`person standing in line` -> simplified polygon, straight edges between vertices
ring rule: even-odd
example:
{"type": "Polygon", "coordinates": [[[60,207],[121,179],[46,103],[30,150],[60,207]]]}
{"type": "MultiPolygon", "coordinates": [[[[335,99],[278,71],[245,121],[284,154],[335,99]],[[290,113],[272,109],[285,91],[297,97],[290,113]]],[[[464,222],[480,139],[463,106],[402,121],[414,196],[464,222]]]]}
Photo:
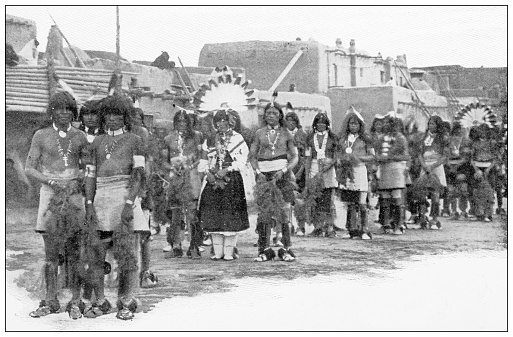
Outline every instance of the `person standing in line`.
{"type": "MultiPolygon", "coordinates": [[[[422,169],[419,179],[421,179],[423,175],[430,174],[436,177],[442,187],[446,187],[447,186],[444,168],[444,164],[447,158],[449,149],[449,139],[448,135],[445,131],[445,127],[442,118],[436,115],[432,115],[428,121],[428,129],[424,136],[420,145],[421,150],[419,155],[419,159],[422,169]]],[[[429,227],[432,228],[436,227],[441,229],[441,224],[438,218],[440,215],[440,190],[431,187],[430,192],[431,206],[430,215],[432,219],[429,223],[429,227]]]]}
{"type": "MultiPolygon", "coordinates": [[[[273,102],[266,105],[263,116],[266,126],[257,130],[253,144],[251,145],[249,158],[252,166],[256,174],[257,185],[273,181],[282,194],[284,202],[283,209],[286,215],[290,215],[291,204],[294,202],[294,191],[291,180],[292,179],[291,170],[297,165],[298,159],[298,154],[293,137],[286,127],[283,112],[281,107],[277,102],[273,102]]],[[[258,242],[258,257],[254,260],[258,262],[273,260],[276,254],[270,246],[270,240],[272,223],[258,223],[257,229],[259,237],[258,242]]],[[[284,247],[279,249],[278,254],[279,258],[285,261],[290,262],[295,260],[294,254],[291,250],[290,229],[290,218],[283,223],[276,223],[275,226],[282,226],[282,242],[284,247]]]]}
{"type": "Polygon", "coordinates": [[[239,257],[236,251],[237,236],[238,232],[248,229],[249,223],[242,171],[246,169],[247,158],[249,150],[242,136],[234,130],[238,118],[231,109],[215,111],[213,122],[217,131],[215,135],[205,140],[202,146],[202,153],[198,172],[206,174],[204,186],[201,194],[199,206],[199,221],[201,228],[211,235],[214,254],[210,259],[214,260],[225,260],[229,261],[239,257]]]}
{"type": "MultiPolygon", "coordinates": [[[[133,108],[130,99],[116,95],[103,98],[100,107],[106,130],[106,134],[96,137],[92,144],[93,162],[87,169],[86,176],[86,217],[91,221],[96,213],[98,234],[102,244],[98,260],[89,269],[103,270],[106,250],[113,243],[119,270],[118,278],[119,282],[117,307],[118,311],[116,317],[123,320],[132,319],[137,308],[137,302],[135,292],[140,283],[142,274],[150,268],[144,264],[150,261],[141,260],[141,274],[138,273],[140,239],[141,235],[149,231],[149,222],[142,209],[143,199],[147,192],[145,168],[145,157],[141,138],[131,132],[130,114],[133,108]]],[[[101,309],[101,304],[105,301],[103,273],[98,272],[94,288],[97,299],[97,306],[101,309]]],[[[93,312],[98,311],[93,307],[93,312]]]]}
{"type": "Polygon", "coordinates": [[[197,204],[201,188],[201,179],[197,170],[201,153],[202,133],[193,130],[193,121],[185,109],[181,109],[176,112],[173,120],[174,130],[165,137],[165,157],[163,161],[169,173],[170,187],[168,194],[171,217],[167,235],[168,246],[164,247],[164,252],[173,251],[173,256],[179,258],[183,256],[182,244],[186,225],[190,236],[190,243],[187,255],[193,258],[201,258],[199,247],[202,243],[203,237],[197,218],[197,204]]]}
{"type": "MultiPolygon", "coordinates": [[[[292,107],[290,103],[288,103],[287,108],[291,111],[286,114],[285,119],[287,123],[287,127],[294,139],[295,145],[298,151],[298,165],[294,166],[293,172],[297,186],[298,186],[298,192],[302,193],[305,187],[306,181],[304,164],[305,158],[306,143],[307,135],[301,126],[300,121],[298,115],[294,112],[292,107]]],[[[306,234],[305,229],[305,225],[304,221],[302,222],[298,222],[298,228],[293,230],[292,234],[303,236],[306,234]]]]}
{"type": "Polygon", "coordinates": [[[336,233],[334,229],[335,218],[332,204],[337,196],[338,183],[336,179],[335,164],[335,154],[338,149],[338,138],[330,129],[330,121],[325,113],[318,113],[314,118],[312,125],[313,132],[307,137],[307,147],[305,153],[305,168],[307,176],[307,182],[311,182],[314,179],[320,178],[322,183],[322,190],[316,197],[316,204],[312,212],[312,217],[315,228],[311,235],[318,236],[336,237],[336,233]]]}
{"type": "Polygon", "coordinates": [[[368,240],[372,238],[368,228],[368,222],[367,196],[369,188],[367,164],[374,160],[374,149],[372,144],[372,140],[365,132],[365,124],[362,116],[355,109],[347,114],[342,124],[342,134],[340,140],[339,152],[337,155],[337,164],[347,166],[347,169],[352,171],[351,177],[344,176],[343,181],[339,181],[341,193],[345,191],[349,191],[349,202],[348,213],[346,225],[348,229],[348,233],[343,238],[352,238],[356,236],[364,240],[368,240]],[[360,224],[353,222],[359,212],[360,224]]]}
{"type": "Polygon", "coordinates": [[[405,228],[402,224],[401,214],[403,214],[401,208],[403,204],[402,196],[403,196],[402,190],[406,187],[406,163],[409,158],[407,141],[403,134],[397,131],[395,112],[392,111],[386,115],[383,121],[383,133],[379,138],[377,144],[377,149],[376,160],[378,164],[378,174],[377,189],[382,199],[380,209],[383,212],[380,220],[382,227],[387,234],[393,228],[393,234],[398,235],[403,234],[405,228]]]}
{"type": "Polygon", "coordinates": [[[472,178],[473,193],[475,212],[476,217],[478,221],[491,222],[493,213],[494,198],[493,187],[495,185],[496,173],[495,167],[497,166],[499,150],[498,145],[492,136],[492,129],[484,123],[477,126],[472,127],[469,136],[472,142],[471,149],[471,164],[474,170],[472,178]]]}
{"type": "Polygon", "coordinates": [[[73,97],[68,92],[60,92],[55,94],[50,98],[47,108],[47,113],[51,120],[51,125],[35,132],[28,155],[25,169],[27,176],[41,183],[39,207],[35,231],[42,235],[44,245],[45,259],[43,270],[45,285],[45,299],[41,301],[38,308],[30,313],[31,317],[37,318],[59,312],[60,304],[57,297],[58,291],[58,268],[62,250],[70,262],[69,276],[72,298],[65,309],[71,318],[76,319],[82,317],[84,304],[81,298],[81,286],[79,266],[81,243],[80,232],[85,220],[85,204],[82,192],[82,178],[80,162],[86,150],[87,142],[86,135],[81,131],[71,126],[72,120],[77,113],[77,105],[73,97]],[[60,213],[56,213],[54,202],[56,197],[69,206],[60,213]],[[74,214],[65,214],[70,212],[74,214]]]}
{"type": "Polygon", "coordinates": [[[81,124],[79,130],[86,132],[88,142],[91,143],[94,139],[97,136],[104,133],[103,127],[100,122],[101,119],[99,111],[99,100],[94,100],[90,101],[86,101],[80,110],[80,118],[81,124]]]}

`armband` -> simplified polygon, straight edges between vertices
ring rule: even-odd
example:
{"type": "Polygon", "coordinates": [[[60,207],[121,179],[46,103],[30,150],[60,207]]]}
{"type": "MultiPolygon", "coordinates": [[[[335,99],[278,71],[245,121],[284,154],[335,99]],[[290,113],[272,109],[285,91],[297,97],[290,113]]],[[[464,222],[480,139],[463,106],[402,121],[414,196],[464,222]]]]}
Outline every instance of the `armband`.
{"type": "Polygon", "coordinates": [[[96,166],[94,165],[86,165],[86,168],[85,177],[95,178],[96,176],[96,166]]]}
{"type": "Polygon", "coordinates": [[[255,172],[257,175],[262,173],[261,172],[258,168],[257,168],[256,170],[255,168],[255,172]]]}
{"type": "Polygon", "coordinates": [[[145,157],[141,155],[134,155],[133,158],[133,166],[134,168],[139,167],[145,167],[145,157]]]}

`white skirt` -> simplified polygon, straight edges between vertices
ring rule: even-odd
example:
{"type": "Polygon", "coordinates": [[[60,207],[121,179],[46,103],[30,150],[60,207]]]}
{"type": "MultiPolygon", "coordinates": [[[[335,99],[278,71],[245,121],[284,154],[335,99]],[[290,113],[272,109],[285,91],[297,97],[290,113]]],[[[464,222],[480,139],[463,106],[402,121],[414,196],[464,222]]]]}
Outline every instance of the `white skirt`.
{"type": "Polygon", "coordinates": [[[340,184],[339,188],[344,190],[359,191],[367,192],[369,189],[366,164],[361,163],[357,166],[353,167],[354,182],[347,178],[347,182],[344,184],[340,184]]]}
{"type": "MultiPolygon", "coordinates": [[[[336,174],[334,165],[328,171],[322,174],[324,184],[324,188],[327,188],[338,187],[338,182],[336,178],[336,174]]],[[[310,177],[314,177],[319,171],[319,167],[317,159],[312,159],[310,171],[310,177]]]]}

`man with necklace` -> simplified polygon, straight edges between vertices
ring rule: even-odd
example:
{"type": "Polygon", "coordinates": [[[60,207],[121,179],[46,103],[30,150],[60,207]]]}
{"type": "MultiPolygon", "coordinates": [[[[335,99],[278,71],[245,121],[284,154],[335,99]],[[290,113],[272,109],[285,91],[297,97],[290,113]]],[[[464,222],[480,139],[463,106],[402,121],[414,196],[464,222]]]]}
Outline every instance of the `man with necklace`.
{"type": "Polygon", "coordinates": [[[81,186],[80,162],[87,143],[86,135],[81,131],[71,126],[72,117],[77,113],[77,106],[73,97],[68,92],[59,92],[51,97],[47,108],[47,112],[52,122],[51,126],[38,130],[33,137],[26,164],[26,175],[41,183],[40,197],[37,221],[35,230],[43,236],[45,259],[43,270],[46,287],[45,292],[45,299],[41,301],[39,307],[29,315],[36,318],[59,312],[60,306],[57,296],[58,290],[58,268],[62,250],[70,262],[69,266],[70,286],[72,293],[72,299],[68,304],[66,310],[73,319],[81,318],[83,305],[80,296],[80,279],[78,270],[80,245],[79,230],[85,219],[85,209],[81,186]],[[65,227],[74,227],[72,233],[61,226],[63,214],[57,214],[52,211],[51,206],[55,198],[63,196],[77,212],[75,216],[76,223],[64,223],[65,227]]]}
{"type": "Polygon", "coordinates": [[[170,226],[167,230],[167,246],[163,248],[164,252],[172,252],[173,256],[179,258],[183,256],[182,244],[185,228],[181,225],[186,225],[189,233],[190,243],[187,256],[196,259],[201,258],[200,247],[203,235],[197,220],[197,203],[201,188],[201,181],[200,176],[196,168],[199,162],[201,152],[202,134],[197,131],[193,130],[193,119],[183,108],[175,113],[173,120],[174,130],[164,138],[165,148],[162,162],[172,186],[168,191],[168,210],[170,226]]]}
{"type": "MultiPolygon", "coordinates": [[[[140,276],[137,272],[138,251],[140,236],[149,231],[149,222],[142,209],[141,202],[146,193],[145,160],[142,141],[140,137],[130,132],[131,126],[129,114],[132,108],[131,100],[115,95],[104,98],[100,103],[100,109],[105,127],[106,133],[95,138],[92,144],[93,159],[92,164],[86,167],[86,217],[91,220],[96,212],[98,235],[103,244],[98,260],[90,268],[94,270],[103,270],[106,249],[113,245],[112,240],[115,235],[119,238],[115,244],[121,244],[123,235],[130,237],[135,234],[136,239],[124,243],[124,251],[120,252],[124,256],[118,256],[119,270],[118,278],[119,282],[117,307],[118,309],[117,318],[124,320],[133,318],[137,305],[134,293],[140,281],[140,276]]],[[[96,295],[96,302],[91,310],[99,315],[104,311],[107,301],[104,295],[104,273],[96,272],[97,278],[93,284],[96,295]]],[[[149,270],[149,261],[143,257],[141,261],[141,269],[144,274],[149,270]]]]}
{"type": "MultiPolygon", "coordinates": [[[[289,218],[291,206],[294,200],[294,194],[291,179],[291,170],[298,164],[298,154],[296,146],[294,144],[294,138],[285,126],[284,115],[279,104],[273,102],[268,104],[264,110],[264,122],[266,126],[258,130],[255,135],[255,139],[250,150],[250,161],[252,166],[256,173],[257,184],[261,184],[269,181],[274,181],[282,193],[284,202],[284,210],[289,218]]],[[[259,236],[258,245],[258,256],[254,261],[261,262],[274,259],[275,254],[270,245],[271,223],[261,224],[258,232],[259,236]]],[[[283,236],[282,241],[284,247],[278,251],[278,255],[282,260],[290,262],[295,259],[294,255],[290,249],[291,244],[290,235],[289,219],[284,223],[277,223],[276,226],[282,226],[281,231],[283,236]]],[[[281,232],[277,229],[277,233],[281,232]]]]}

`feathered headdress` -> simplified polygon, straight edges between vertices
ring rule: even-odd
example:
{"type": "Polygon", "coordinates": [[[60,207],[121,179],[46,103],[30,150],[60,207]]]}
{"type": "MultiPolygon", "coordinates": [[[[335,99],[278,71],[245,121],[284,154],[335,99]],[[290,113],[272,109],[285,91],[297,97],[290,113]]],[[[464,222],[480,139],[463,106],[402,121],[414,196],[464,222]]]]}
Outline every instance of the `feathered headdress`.
{"type": "Polygon", "coordinates": [[[363,132],[365,129],[365,123],[363,118],[359,112],[351,105],[349,109],[347,111],[342,123],[342,128],[340,136],[343,138],[347,135],[347,131],[349,122],[351,118],[351,117],[355,117],[359,119],[360,120],[363,127],[363,132]]]}
{"type": "Polygon", "coordinates": [[[464,128],[469,128],[474,126],[478,126],[482,124],[487,124],[489,128],[494,128],[497,124],[497,115],[492,111],[490,107],[483,104],[479,102],[477,102],[465,106],[454,118],[454,122],[460,124],[464,128]]]}
{"type": "Polygon", "coordinates": [[[213,111],[221,109],[231,109],[240,112],[247,111],[249,107],[257,104],[254,90],[248,90],[247,87],[252,82],[248,81],[241,84],[242,77],[240,75],[233,79],[234,73],[227,65],[222,68],[216,67],[212,73],[208,84],[201,84],[200,87],[194,95],[193,103],[199,111],[213,111]]]}

